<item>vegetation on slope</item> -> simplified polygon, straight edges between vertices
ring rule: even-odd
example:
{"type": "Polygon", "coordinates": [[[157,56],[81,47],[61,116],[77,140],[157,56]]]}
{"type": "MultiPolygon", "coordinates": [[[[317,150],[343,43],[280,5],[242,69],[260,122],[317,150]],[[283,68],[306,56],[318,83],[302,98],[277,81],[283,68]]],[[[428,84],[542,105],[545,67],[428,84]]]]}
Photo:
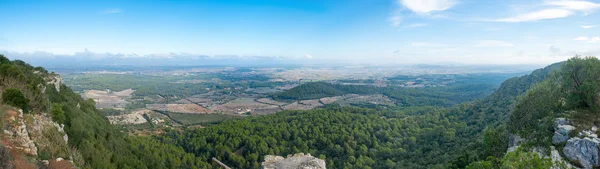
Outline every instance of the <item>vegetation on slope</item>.
{"type": "Polygon", "coordinates": [[[16,91],[20,91],[24,97],[30,100],[27,105],[30,113],[52,112],[53,119],[65,125],[65,131],[69,137],[70,154],[74,156],[74,163],[83,168],[101,168],[105,169],[116,168],[206,168],[207,164],[204,160],[198,159],[191,154],[185,153],[181,148],[150,141],[145,138],[129,137],[113,128],[108,122],[95,108],[93,100],[83,100],[80,96],[64,85],[60,85],[60,92],[51,84],[46,86],[44,79],[53,74],[40,67],[35,68],[21,61],[10,61],[0,54],[0,89],[7,89],[8,94],[2,92],[3,102],[13,104],[15,98],[20,98],[16,91]]]}
{"type": "Polygon", "coordinates": [[[215,157],[234,168],[259,168],[264,156],[270,154],[284,155],[301,152],[310,153],[315,156],[325,158],[328,168],[423,168],[442,167],[445,162],[459,152],[455,147],[468,140],[469,130],[464,124],[443,115],[447,112],[433,110],[423,115],[408,116],[404,111],[390,111],[383,109],[369,109],[349,107],[328,107],[330,108],[305,111],[291,111],[281,112],[274,115],[255,117],[229,121],[202,129],[190,130],[181,133],[173,131],[166,135],[158,138],[167,144],[175,144],[196,155],[203,158],[215,157]]]}
{"type": "MultiPolygon", "coordinates": [[[[574,57],[561,65],[560,69],[558,69],[545,78],[541,82],[534,85],[521,96],[517,100],[514,108],[509,115],[507,120],[501,121],[507,128],[502,136],[496,137],[495,140],[504,140],[505,142],[509,139],[507,132],[517,134],[526,139],[523,151],[527,151],[533,147],[549,148],[551,144],[551,140],[554,130],[553,126],[555,118],[562,117],[568,117],[577,124],[582,125],[590,125],[596,123],[599,116],[597,107],[600,105],[598,93],[600,93],[600,61],[594,57],[574,57]]],[[[476,165],[487,162],[493,164],[495,169],[501,166],[501,162],[506,160],[509,156],[503,156],[506,149],[506,144],[503,146],[498,146],[496,155],[487,157],[485,162],[479,161],[471,165],[476,165]]]]}
{"type": "MultiPolygon", "coordinates": [[[[555,64],[526,76],[510,79],[505,82],[489,97],[472,103],[458,104],[481,96],[485,86],[451,86],[422,90],[398,88],[378,88],[366,86],[341,86],[325,83],[308,83],[300,89],[277,95],[287,99],[302,99],[352,93],[365,94],[380,93],[396,99],[401,107],[386,107],[364,108],[331,106],[326,108],[307,111],[286,111],[272,115],[231,120],[202,129],[190,129],[182,131],[170,131],[166,134],[152,137],[130,137],[118,132],[95,108],[93,100],[84,100],[63,84],[58,92],[53,85],[44,86],[44,78],[52,74],[41,68],[34,68],[21,61],[12,61],[0,56],[0,70],[1,92],[8,88],[18,89],[30,102],[26,104],[32,113],[49,112],[55,121],[65,124],[65,131],[69,136],[70,154],[80,154],[82,159],[74,159],[81,168],[218,168],[208,160],[214,156],[234,168],[258,168],[266,154],[281,155],[303,152],[326,159],[329,168],[461,168],[480,165],[496,167],[505,165],[518,166],[514,159],[530,159],[541,165],[546,165],[545,161],[526,153],[517,153],[503,158],[506,147],[507,131],[545,131],[537,129],[547,126],[532,124],[538,120],[554,116],[542,113],[554,111],[532,111],[536,108],[543,110],[555,109],[552,105],[545,107],[533,107],[542,103],[556,103],[552,88],[558,86],[574,95],[565,96],[570,109],[595,110],[593,102],[598,99],[585,94],[597,90],[592,82],[584,81],[598,74],[590,67],[600,67],[595,64],[588,64],[590,58],[576,58],[569,61],[577,76],[584,80],[567,83],[561,80],[566,75],[549,77],[550,72],[560,66],[555,64]],[[437,108],[432,106],[455,106],[451,108],[437,108]],[[521,99],[516,98],[525,93],[521,99]]],[[[533,132],[532,137],[539,137],[533,132]]]]}
{"type": "MultiPolygon", "coordinates": [[[[430,88],[421,91],[413,89],[399,90],[385,89],[366,86],[346,86],[324,83],[307,83],[289,91],[278,95],[304,99],[327,96],[316,94],[323,93],[334,95],[351,93],[388,92],[405,93],[400,95],[416,96],[421,103],[403,107],[371,108],[340,107],[332,106],[327,108],[307,111],[288,111],[266,116],[229,121],[199,130],[171,131],[166,135],[156,137],[166,144],[175,144],[200,157],[217,157],[227,164],[237,168],[257,168],[264,155],[270,154],[283,155],[300,152],[307,152],[326,159],[328,167],[335,168],[463,168],[472,162],[485,159],[489,156],[502,156],[507,144],[502,138],[507,138],[506,127],[498,124],[506,120],[518,96],[535,84],[543,80],[557,65],[535,71],[530,75],[508,80],[493,94],[485,99],[471,103],[458,105],[452,108],[444,109],[419,105],[441,105],[434,98],[446,98],[451,96],[443,94],[444,90],[459,91],[463,90],[467,93],[474,89],[467,87],[430,88]]],[[[452,94],[453,97],[461,94],[452,94]]]]}

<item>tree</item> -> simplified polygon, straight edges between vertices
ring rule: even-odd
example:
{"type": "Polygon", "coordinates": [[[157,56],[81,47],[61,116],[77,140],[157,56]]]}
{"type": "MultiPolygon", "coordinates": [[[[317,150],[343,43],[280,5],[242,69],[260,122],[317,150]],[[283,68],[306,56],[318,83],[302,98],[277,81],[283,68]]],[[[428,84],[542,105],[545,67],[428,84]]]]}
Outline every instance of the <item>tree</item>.
{"type": "Polygon", "coordinates": [[[561,69],[561,73],[563,80],[563,88],[567,94],[567,106],[570,108],[597,108],[598,106],[596,103],[597,98],[600,91],[600,60],[594,57],[583,57],[576,56],[576,57],[569,59],[561,69]]]}
{"type": "Polygon", "coordinates": [[[54,121],[60,124],[65,124],[66,118],[65,113],[62,109],[63,106],[61,104],[57,104],[55,103],[53,104],[52,105],[52,117],[53,121],[54,121]]]}
{"type": "Polygon", "coordinates": [[[6,88],[2,94],[2,99],[3,103],[11,105],[22,109],[24,111],[22,112],[27,112],[28,108],[29,99],[25,98],[24,96],[19,89],[11,88],[6,88]]]}

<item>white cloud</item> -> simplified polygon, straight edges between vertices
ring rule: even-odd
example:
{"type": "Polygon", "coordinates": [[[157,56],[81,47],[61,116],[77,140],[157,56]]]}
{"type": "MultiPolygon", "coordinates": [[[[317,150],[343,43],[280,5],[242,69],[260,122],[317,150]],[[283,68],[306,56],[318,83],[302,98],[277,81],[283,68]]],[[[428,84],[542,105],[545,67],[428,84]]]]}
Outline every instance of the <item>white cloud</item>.
{"type": "Polygon", "coordinates": [[[582,27],[580,28],[587,29],[596,27],[596,25],[583,25],[579,27],[582,27]]]}
{"type": "Polygon", "coordinates": [[[106,9],[100,13],[105,14],[114,14],[121,13],[124,11],[118,8],[108,8],[110,9],[106,9]]]}
{"type": "Polygon", "coordinates": [[[499,22],[526,22],[550,19],[563,18],[571,16],[576,14],[580,12],[586,15],[593,13],[600,9],[600,4],[592,2],[579,0],[548,0],[541,4],[540,5],[541,10],[533,11],[516,15],[511,17],[496,19],[490,21],[499,22]]]}
{"type": "Polygon", "coordinates": [[[600,4],[595,3],[587,1],[573,0],[558,0],[554,1],[550,1],[546,2],[546,5],[556,6],[565,9],[579,11],[584,12],[586,15],[594,12],[599,9],[600,9],[600,4]]]}
{"type": "Polygon", "coordinates": [[[514,45],[508,42],[495,40],[480,40],[482,41],[478,41],[475,45],[477,47],[513,47],[514,45]]]}
{"type": "Polygon", "coordinates": [[[313,59],[313,56],[309,54],[306,54],[304,57],[307,59],[313,59]]]}
{"type": "Polygon", "coordinates": [[[418,14],[428,14],[432,12],[439,11],[443,11],[448,9],[452,7],[458,3],[458,1],[456,0],[399,0],[400,5],[401,4],[405,7],[418,14]]]}
{"type": "Polygon", "coordinates": [[[584,41],[590,43],[596,43],[600,42],[600,37],[593,37],[581,36],[583,37],[578,37],[572,40],[579,41],[584,41]]]}
{"type": "Polygon", "coordinates": [[[537,11],[519,15],[507,18],[503,18],[494,20],[491,21],[502,22],[524,22],[541,20],[546,19],[564,18],[572,15],[576,13],[569,10],[563,9],[544,9],[546,10],[537,11]]]}

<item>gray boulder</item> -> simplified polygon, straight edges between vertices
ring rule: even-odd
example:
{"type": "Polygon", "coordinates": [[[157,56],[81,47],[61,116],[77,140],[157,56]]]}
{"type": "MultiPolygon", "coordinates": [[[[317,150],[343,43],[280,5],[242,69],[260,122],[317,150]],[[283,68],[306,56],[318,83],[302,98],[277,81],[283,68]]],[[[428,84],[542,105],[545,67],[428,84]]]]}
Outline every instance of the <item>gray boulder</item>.
{"type": "Polygon", "coordinates": [[[570,125],[558,125],[555,129],[554,135],[552,138],[552,143],[556,145],[556,144],[560,144],[566,142],[569,138],[569,132],[575,129],[576,128],[570,125]]]}
{"type": "Polygon", "coordinates": [[[569,124],[569,121],[564,118],[556,118],[555,122],[555,126],[565,125],[569,124]]]}
{"type": "Polygon", "coordinates": [[[589,169],[600,166],[599,157],[599,151],[598,147],[600,143],[598,140],[587,138],[582,139],[578,138],[572,138],[567,141],[565,148],[564,146],[563,152],[566,158],[572,161],[576,161],[580,163],[584,168],[589,169]]]}
{"type": "Polygon", "coordinates": [[[556,132],[558,132],[560,134],[568,136],[570,131],[574,130],[575,128],[574,126],[568,125],[559,125],[557,128],[556,132]]]}
{"type": "Polygon", "coordinates": [[[569,136],[567,135],[563,135],[557,132],[555,132],[553,137],[552,138],[552,144],[556,145],[559,144],[566,142],[569,138],[569,136]]]}

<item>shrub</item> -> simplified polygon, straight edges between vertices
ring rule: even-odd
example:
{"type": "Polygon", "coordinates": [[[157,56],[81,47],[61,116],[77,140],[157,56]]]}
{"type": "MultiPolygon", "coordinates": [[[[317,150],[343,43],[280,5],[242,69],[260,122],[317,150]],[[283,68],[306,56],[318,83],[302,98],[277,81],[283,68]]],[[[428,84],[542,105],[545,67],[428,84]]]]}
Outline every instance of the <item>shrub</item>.
{"type": "Polygon", "coordinates": [[[53,103],[52,106],[52,120],[60,124],[65,124],[66,118],[65,113],[62,108],[64,107],[60,104],[53,103]]]}
{"type": "Polygon", "coordinates": [[[6,88],[2,94],[2,99],[3,103],[17,107],[22,109],[24,111],[22,112],[27,112],[28,108],[29,99],[25,98],[24,96],[19,89],[10,88],[6,88]]]}

